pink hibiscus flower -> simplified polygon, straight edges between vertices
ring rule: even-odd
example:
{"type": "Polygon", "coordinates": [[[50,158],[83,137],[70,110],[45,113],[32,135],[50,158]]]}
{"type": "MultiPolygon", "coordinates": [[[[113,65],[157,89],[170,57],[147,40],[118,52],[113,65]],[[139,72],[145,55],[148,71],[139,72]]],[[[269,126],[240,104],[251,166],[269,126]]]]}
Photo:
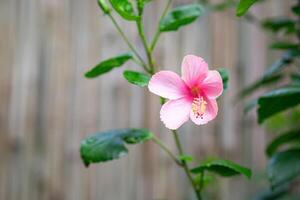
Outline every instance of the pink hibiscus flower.
{"type": "Polygon", "coordinates": [[[218,97],[223,93],[223,84],[222,79],[218,71],[208,69],[208,65],[202,58],[192,55],[188,55],[184,57],[182,64],[182,76],[181,78],[175,73],[171,71],[161,71],[153,75],[149,83],[148,87],[151,92],[169,100],[163,105],[160,111],[160,118],[167,128],[174,130],[177,129],[190,118],[195,124],[200,125],[205,124],[212,120],[216,117],[218,110],[216,99],[218,97]]]}

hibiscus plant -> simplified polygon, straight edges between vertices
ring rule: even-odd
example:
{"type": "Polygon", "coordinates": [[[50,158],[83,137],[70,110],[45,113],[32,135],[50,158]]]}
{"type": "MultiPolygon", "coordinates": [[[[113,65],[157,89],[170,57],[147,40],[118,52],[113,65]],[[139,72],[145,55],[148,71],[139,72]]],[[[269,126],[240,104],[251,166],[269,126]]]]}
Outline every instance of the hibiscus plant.
{"type": "MultiPolygon", "coordinates": [[[[86,167],[93,163],[99,163],[114,160],[128,153],[127,144],[135,144],[148,141],[152,141],[160,147],[174,162],[179,167],[183,169],[195,193],[195,197],[199,200],[203,198],[201,194],[203,191],[205,178],[207,173],[228,177],[236,175],[243,175],[249,178],[251,177],[251,171],[247,168],[228,160],[215,159],[211,159],[201,163],[192,168],[189,165],[193,158],[185,155],[178,133],[178,128],[190,119],[197,125],[203,125],[216,118],[218,111],[218,107],[216,99],[222,94],[223,90],[227,85],[228,78],[228,74],[225,69],[209,70],[208,65],[201,57],[194,55],[188,55],[184,57],[181,66],[181,76],[171,71],[158,71],[155,60],[153,56],[153,52],[161,34],[171,31],[175,31],[184,26],[193,22],[204,13],[205,8],[198,3],[179,6],[169,11],[172,6],[172,0],[168,0],[160,18],[156,33],[151,41],[145,36],[143,18],[145,6],[152,0],[137,0],[133,1],[125,0],[98,0],[98,4],[103,13],[110,19],[118,31],[131,52],[122,54],[105,60],[101,62],[84,75],[88,78],[95,78],[109,72],[114,68],[119,67],[131,60],[141,67],[142,72],[125,70],[123,74],[125,79],[130,83],[142,87],[148,86],[149,91],[161,97],[162,106],[160,112],[160,119],[170,131],[170,137],[174,137],[178,152],[174,153],[153,133],[149,130],[144,128],[130,128],[106,130],[89,136],[82,140],[80,150],[81,156],[86,167]],[[129,40],[127,36],[115,18],[114,14],[118,15],[123,19],[136,24],[137,30],[143,46],[146,60],[129,40]]],[[[157,117],[159,120],[159,115],[157,112],[157,117]]]]}

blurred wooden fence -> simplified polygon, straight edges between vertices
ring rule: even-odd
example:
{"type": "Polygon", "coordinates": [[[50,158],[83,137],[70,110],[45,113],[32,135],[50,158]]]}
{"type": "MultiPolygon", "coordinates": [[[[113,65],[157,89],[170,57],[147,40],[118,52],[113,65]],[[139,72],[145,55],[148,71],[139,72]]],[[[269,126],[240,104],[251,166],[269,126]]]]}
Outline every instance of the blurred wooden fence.
{"type": "MultiPolygon", "coordinates": [[[[126,47],[109,21],[99,10],[95,0],[0,0],[0,7],[0,147],[0,200],[149,200],[172,200],[193,199],[193,194],[182,171],[177,169],[169,158],[151,142],[131,147],[129,155],[117,161],[93,166],[87,169],[83,166],[79,154],[80,140],[88,134],[102,130],[125,127],[148,127],[159,136],[175,151],[174,143],[170,134],[159,120],[159,99],[146,90],[129,85],[121,76],[124,67],[95,80],[84,79],[83,73],[102,59],[127,51],[126,47]]],[[[177,33],[163,34],[155,54],[159,66],[179,72],[182,58],[187,53],[200,55],[208,61],[211,67],[228,67],[231,76],[229,89],[221,99],[218,119],[205,126],[197,127],[191,123],[180,129],[180,136],[188,153],[200,159],[208,155],[232,159],[253,169],[257,172],[265,165],[264,150],[265,136],[261,127],[256,126],[255,115],[244,117],[242,111],[242,105],[233,105],[233,97],[242,86],[252,81],[261,73],[268,62],[266,47],[267,36],[256,27],[242,22],[235,17],[233,11],[204,16],[193,25],[183,28],[177,33]]],[[[246,199],[259,185],[254,181],[249,181],[241,178],[221,179],[210,188],[211,199],[234,200],[246,199]]],[[[146,27],[147,35],[153,35],[159,15],[166,1],[156,0],[147,7],[146,27]]],[[[284,14],[287,1],[273,1],[254,9],[255,14],[268,16],[275,13],[284,14]]],[[[135,28],[132,24],[121,22],[132,41],[142,50],[135,28]]],[[[185,0],[177,0],[174,5],[190,2],[185,0]]],[[[133,69],[135,64],[131,63],[125,66],[133,69]]]]}

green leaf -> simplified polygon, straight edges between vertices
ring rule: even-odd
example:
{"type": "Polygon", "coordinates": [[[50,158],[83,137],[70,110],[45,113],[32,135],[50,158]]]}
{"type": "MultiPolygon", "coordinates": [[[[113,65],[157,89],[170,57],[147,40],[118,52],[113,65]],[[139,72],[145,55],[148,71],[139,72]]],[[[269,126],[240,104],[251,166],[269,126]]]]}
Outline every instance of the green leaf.
{"type": "Polygon", "coordinates": [[[223,89],[226,90],[228,88],[229,76],[228,70],[224,68],[220,68],[216,70],[220,73],[220,74],[222,78],[223,84],[223,89]]]}
{"type": "Polygon", "coordinates": [[[290,143],[296,141],[300,141],[300,129],[296,129],[298,130],[293,130],[283,134],[281,134],[272,141],[267,147],[266,152],[268,156],[272,156],[276,151],[279,147],[285,144],[290,143]]]}
{"type": "Polygon", "coordinates": [[[291,149],[286,151],[275,153],[269,161],[267,167],[267,172],[268,178],[271,183],[272,188],[275,188],[290,181],[294,179],[298,176],[300,175],[300,149],[291,149]]]}
{"type": "Polygon", "coordinates": [[[135,14],[134,8],[131,2],[127,0],[110,0],[112,7],[117,11],[119,15],[125,19],[130,21],[134,21],[140,18],[139,17],[136,13],[135,14]]]}
{"type": "Polygon", "coordinates": [[[192,169],[191,172],[196,174],[201,173],[202,173],[206,170],[207,171],[213,172],[222,176],[228,177],[229,176],[239,175],[242,174],[249,178],[251,177],[251,170],[242,166],[239,165],[231,161],[227,160],[210,160],[212,161],[208,161],[198,167],[192,169]]]}
{"type": "Polygon", "coordinates": [[[145,129],[139,129],[130,128],[124,129],[111,130],[103,132],[97,133],[88,137],[81,141],[80,149],[81,157],[85,165],[88,166],[92,163],[104,162],[119,158],[124,155],[128,154],[128,149],[126,148],[125,143],[130,144],[134,144],[146,141],[152,139],[152,133],[145,129]]]}
{"type": "Polygon", "coordinates": [[[289,18],[283,17],[275,17],[277,18],[273,18],[267,19],[262,22],[262,26],[266,29],[271,30],[269,31],[276,32],[283,31],[286,33],[291,33],[295,32],[296,28],[296,22],[293,20],[289,18]]]}
{"type": "Polygon", "coordinates": [[[152,0],[137,0],[137,6],[140,12],[141,14],[143,10],[145,5],[151,1],[152,0]]]}
{"type": "Polygon", "coordinates": [[[247,12],[249,8],[257,2],[259,1],[257,0],[240,0],[240,1],[237,8],[236,13],[237,16],[242,16],[247,12]]]}
{"type": "Polygon", "coordinates": [[[110,13],[110,9],[105,0],[97,0],[98,4],[101,9],[105,14],[109,14],[110,13]]]}
{"type": "Polygon", "coordinates": [[[296,86],[300,86],[300,74],[294,73],[293,72],[290,76],[291,82],[291,84],[296,86]]]}
{"type": "Polygon", "coordinates": [[[277,42],[273,43],[268,47],[272,49],[283,50],[290,49],[294,49],[299,47],[298,45],[291,42],[286,42],[280,41],[282,42],[277,42]]]}
{"type": "Polygon", "coordinates": [[[132,71],[126,70],[128,71],[124,71],[123,75],[124,77],[128,82],[141,87],[147,86],[149,81],[151,77],[148,75],[140,72],[132,71]]]}
{"type": "Polygon", "coordinates": [[[85,73],[85,77],[88,78],[94,78],[110,71],[114,68],[122,66],[125,63],[129,60],[132,59],[132,55],[128,53],[125,53],[109,59],[105,60],[101,62],[96,66],[87,72],[85,73]]]}
{"type": "Polygon", "coordinates": [[[281,80],[282,80],[283,76],[281,75],[275,75],[271,76],[267,76],[260,79],[259,79],[253,83],[244,88],[243,90],[239,92],[238,96],[239,98],[243,98],[251,94],[255,91],[263,87],[265,87],[273,84],[281,80]]]}
{"type": "Polygon", "coordinates": [[[293,107],[300,103],[300,87],[299,87],[293,86],[295,87],[288,87],[277,89],[267,93],[259,98],[258,101],[258,122],[261,123],[273,115],[280,112],[293,107]]]}
{"type": "Polygon", "coordinates": [[[175,31],[179,29],[180,27],[191,23],[195,21],[204,11],[203,7],[198,4],[189,4],[191,5],[186,5],[178,7],[169,12],[160,22],[160,23],[159,27],[161,32],[171,31],[175,31]]]}
{"type": "Polygon", "coordinates": [[[292,12],[297,15],[300,16],[300,5],[295,5],[297,6],[292,7],[292,12]]]}
{"type": "Polygon", "coordinates": [[[269,189],[265,189],[257,193],[253,199],[254,200],[284,200],[281,198],[287,195],[289,191],[289,187],[287,185],[283,185],[283,186],[277,188],[272,190],[273,189],[267,188],[269,189]]]}
{"type": "Polygon", "coordinates": [[[185,162],[192,162],[193,161],[193,157],[190,155],[180,155],[179,158],[180,161],[185,162]]]}

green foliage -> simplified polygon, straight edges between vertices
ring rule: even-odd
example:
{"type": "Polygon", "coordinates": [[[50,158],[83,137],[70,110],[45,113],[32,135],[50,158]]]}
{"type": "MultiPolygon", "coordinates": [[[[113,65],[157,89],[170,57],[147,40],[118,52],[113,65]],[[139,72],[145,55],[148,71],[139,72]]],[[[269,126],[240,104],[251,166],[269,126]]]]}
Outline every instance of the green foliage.
{"type": "Polygon", "coordinates": [[[288,193],[288,188],[285,184],[284,186],[278,187],[274,189],[266,189],[262,191],[261,191],[252,199],[255,200],[283,200],[282,197],[285,197],[288,193]]]}
{"type": "Polygon", "coordinates": [[[110,13],[110,9],[105,0],[97,0],[98,4],[101,9],[105,14],[109,14],[110,13]]]}
{"type": "Polygon", "coordinates": [[[295,129],[297,130],[293,130],[286,133],[281,134],[272,141],[271,142],[267,147],[266,152],[268,156],[272,156],[277,150],[277,149],[285,144],[291,143],[296,141],[300,142],[300,129],[295,129]]]}
{"type": "Polygon", "coordinates": [[[105,132],[101,132],[88,137],[81,141],[80,151],[83,162],[87,166],[92,163],[104,162],[119,158],[124,155],[128,154],[128,149],[126,148],[125,143],[130,144],[134,144],[146,141],[152,138],[152,133],[145,129],[141,129],[127,128],[129,129],[124,129],[110,130],[105,132]]]}
{"type": "Polygon", "coordinates": [[[289,150],[277,153],[274,154],[268,163],[267,170],[268,178],[273,188],[275,188],[292,180],[293,180],[300,175],[300,149],[291,149],[289,150]]]}
{"type": "Polygon", "coordinates": [[[292,12],[297,15],[300,16],[300,6],[299,5],[295,5],[297,6],[292,7],[292,12]]]}
{"type": "Polygon", "coordinates": [[[96,66],[87,72],[85,73],[85,77],[88,78],[95,78],[101,75],[110,71],[114,68],[122,66],[125,63],[129,60],[132,59],[132,55],[129,53],[125,53],[109,59],[105,60],[101,62],[96,66]]]}
{"type": "Polygon", "coordinates": [[[251,170],[242,166],[239,165],[231,161],[227,160],[212,160],[204,163],[197,167],[192,169],[191,172],[197,174],[202,173],[205,171],[209,171],[225,177],[233,176],[242,174],[249,178],[251,177],[251,170]]]}
{"type": "Polygon", "coordinates": [[[291,49],[295,49],[299,47],[300,46],[291,42],[287,42],[281,41],[282,42],[277,42],[273,43],[269,46],[271,49],[284,50],[291,49]]]}
{"type": "Polygon", "coordinates": [[[226,90],[228,88],[229,76],[228,70],[224,68],[220,68],[216,70],[220,73],[220,74],[222,78],[223,84],[223,89],[226,90]]]}
{"type": "Polygon", "coordinates": [[[131,21],[135,21],[139,19],[139,16],[135,13],[134,8],[132,4],[129,0],[110,0],[110,2],[112,6],[122,18],[131,21]]]}
{"type": "Polygon", "coordinates": [[[124,77],[128,82],[141,87],[147,86],[149,81],[151,77],[148,75],[140,72],[132,71],[126,70],[128,71],[124,71],[123,75],[124,77]]]}
{"type": "Polygon", "coordinates": [[[259,1],[257,0],[240,0],[240,1],[237,8],[236,13],[237,16],[242,16],[247,12],[249,8],[257,2],[259,1]]]}
{"type": "Polygon", "coordinates": [[[160,23],[159,27],[161,32],[171,31],[175,31],[179,29],[180,27],[191,23],[195,21],[199,16],[203,14],[204,10],[203,7],[198,4],[190,4],[192,5],[188,5],[180,6],[170,11],[160,22],[160,23]]]}
{"type": "Polygon", "coordinates": [[[293,107],[300,103],[300,87],[284,87],[286,88],[282,88],[271,91],[262,96],[258,99],[258,122],[261,123],[273,115],[280,112],[293,107]]]}
{"type": "Polygon", "coordinates": [[[283,17],[275,17],[277,18],[273,18],[267,19],[262,22],[262,26],[267,29],[273,32],[277,32],[282,31],[285,33],[291,33],[295,32],[296,26],[296,22],[293,20],[289,18],[283,17]]]}

